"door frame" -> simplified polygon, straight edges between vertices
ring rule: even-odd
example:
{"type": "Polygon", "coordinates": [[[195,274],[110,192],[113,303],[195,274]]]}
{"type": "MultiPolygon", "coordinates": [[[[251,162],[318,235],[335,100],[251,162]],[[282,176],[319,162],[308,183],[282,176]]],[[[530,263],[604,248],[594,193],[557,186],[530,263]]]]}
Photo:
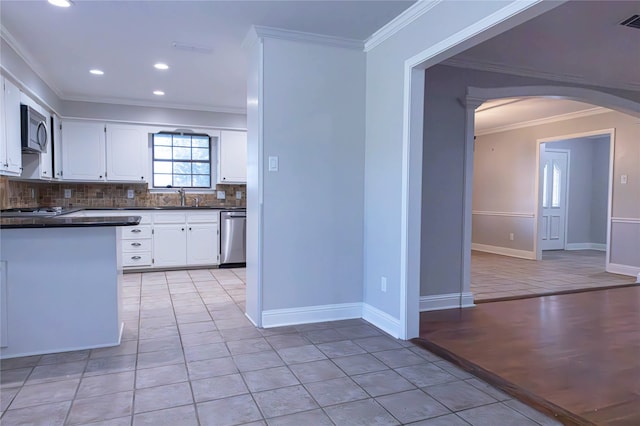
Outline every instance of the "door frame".
{"type": "MultiPolygon", "coordinates": [[[[533,233],[534,237],[534,250],[536,254],[536,260],[541,260],[542,250],[540,238],[540,232],[542,228],[543,209],[542,205],[543,185],[543,165],[541,161],[541,148],[543,143],[553,143],[554,141],[543,142],[536,140],[536,168],[538,172],[538,176],[534,192],[535,196],[536,210],[534,218],[535,228],[533,233]]],[[[563,250],[566,250],[567,244],[569,194],[570,190],[569,182],[571,169],[571,151],[568,149],[545,149],[545,151],[567,153],[566,187],[565,191],[564,230],[564,239],[563,250]]]]}
{"type": "MultiPolygon", "coordinates": [[[[555,141],[588,137],[593,136],[609,136],[609,159],[608,182],[607,215],[606,251],[605,260],[605,270],[609,271],[610,255],[611,231],[612,207],[613,179],[613,170],[615,147],[615,127],[599,130],[562,135],[538,139],[536,141],[536,169],[539,177],[536,180],[535,199],[536,213],[534,233],[534,250],[536,254],[536,260],[542,260],[542,249],[539,238],[539,233],[542,223],[542,208],[541,204],[542,196],[541,173],[542,175],[541,152],[541,144],[546,143],[551,143],[555,141]]],[[[566,196],[567,207],[565,217],[565,250],[567,244],[566,235],[568,220],[569,184],[567,180],[567,198],[566,196]]],[[[569,153],[567,177],[570,175],[570,155],[569,153]]],[[[561,151],[559,148],[554,151],[561,151]]]]}

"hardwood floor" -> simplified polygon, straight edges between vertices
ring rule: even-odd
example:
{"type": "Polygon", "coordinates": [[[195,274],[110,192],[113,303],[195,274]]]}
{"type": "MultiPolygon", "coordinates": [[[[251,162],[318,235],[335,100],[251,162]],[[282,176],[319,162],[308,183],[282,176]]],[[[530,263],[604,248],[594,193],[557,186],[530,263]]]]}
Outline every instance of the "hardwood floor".
{"type": "Polygon", "coordinates": [[[535,407],[555,416],[565,424],[640,425],[640,286],[481,304],[472,308],[421,313],[420,338],[415,341],[445,357],[535,407]]]}

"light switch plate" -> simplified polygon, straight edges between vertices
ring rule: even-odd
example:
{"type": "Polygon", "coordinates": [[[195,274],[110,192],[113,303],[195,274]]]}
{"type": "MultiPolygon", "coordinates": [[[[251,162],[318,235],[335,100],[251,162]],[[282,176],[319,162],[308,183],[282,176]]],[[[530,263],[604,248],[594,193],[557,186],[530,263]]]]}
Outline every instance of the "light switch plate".
{"type": "Polygon", "coordinates": [[[226,197],[226,195],[225,191],[221,190],[218,190],[217,193],[217,199],[225,199],[226,197]]]}
{"type": "Polygon", "coordinates": [[[134,191],[133,189],[129,189],[128,191],[127,189],[127,198],[132,199],[134,198],[134,191]]]}
{"type": "Polygon", "coordinates": [[[621,184],[627,184],[628,180],[628,176],[626,174],[622,174],[624,175],[621,175],[621,184]]]}
{"type": "Polygon", "coordinates": [[[268,170],[271,172],[277,172],[279,168],[279,160],[278,156],[269,156],[268,159],[268,170]]]}
{"type": "Polygon", "coordinates": [[[67,199],[71,198],[71,189],[64,189],[64,198],[67,199]]]}

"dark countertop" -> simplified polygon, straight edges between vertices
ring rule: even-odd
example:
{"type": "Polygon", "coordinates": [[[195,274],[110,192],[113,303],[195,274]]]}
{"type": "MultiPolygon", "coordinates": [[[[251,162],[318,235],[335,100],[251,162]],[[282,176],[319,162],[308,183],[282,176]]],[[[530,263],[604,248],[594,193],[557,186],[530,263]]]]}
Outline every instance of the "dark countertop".
{"type": "Polygon", "coordinates": [[[24,217],[0,218],[0,228],[5,229],[36,228],[80,227],[120,226],[129,226],[138,225],[141,219],[141,216],[111,216],[89,217],[66,217],[63,215],[48,217],[24,217]]]}
{"type": "Polygon", "coordinates": [[[245,210],[247,207],[238,207],[232,206],[228,207],[214,206],[201,206],[197,207],[189,206],[164,206],[154,207],[143,206],[139,207],[76,207],[69,209],[65,209],[62,214],[69,213],[73,211],[88,210],[93,210],[91,211],[100,210],[245,210]]]}

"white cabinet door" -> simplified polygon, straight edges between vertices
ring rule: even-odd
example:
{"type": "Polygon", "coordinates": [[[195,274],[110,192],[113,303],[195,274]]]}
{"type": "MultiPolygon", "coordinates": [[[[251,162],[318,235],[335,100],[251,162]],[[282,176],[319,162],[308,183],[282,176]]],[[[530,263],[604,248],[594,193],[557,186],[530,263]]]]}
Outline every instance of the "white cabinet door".
{"type": "Polygon", "coordinates": [[[56,115],[52,115],[53,119],[53,125],[51,130],[52,142],[49,146],[51,149],[53,171],[52,171],[54,179],[62,179],[62,140],[61,123],[60,118],[56,115]]]}
{"type": "Polygon", "coordinates": [[[21,127],[20,104],[21,94],[17,86],[4,78],[3,83],[4,90],[3,97],[2,113],[3,119],[2,128],[4,138],[0,138],[0,172],[3,174],[16,176],[21,174],[22,167],[21,136],[21,127]]]}
{"type": "Polygon", "coordinates": [[[62,136],[63,150],[62,154],[63,180],[94,181],[105,181],[105,127],[103,123],[87,122],[78,122],[66,121],[62,123],[62,136]]]}
{"type": "Polygon", "coordinates": [[[217,223],[197,224],[188,224],[187,241],[187,265],[195,265],[218,264],[218,227],[217,223]]]}
{"type": "Polygon", "coordinates": [[[246,179],[247,167],[246,163],[247,159],[247,133],[243,131],[221,131],[221,135],[218,144],[218,183],[246,183],[246,179]]]}
{"type": "Polygon", "coordinates": [[[147,177],[145,172],[146,168],[148,152],[148,137],[142,128],[134,126],[107,124],[106,144],[107,150],[106,156],[107,164],[107,181],[137,181],[144,182],[147,177]]]}
{"type": "Polygon", "coordinates": [[[159,267],[182,266],[186,265],[186,244],[187,236],[185,224],[154,225],[153,244],[154,267],[159,267]]]}

